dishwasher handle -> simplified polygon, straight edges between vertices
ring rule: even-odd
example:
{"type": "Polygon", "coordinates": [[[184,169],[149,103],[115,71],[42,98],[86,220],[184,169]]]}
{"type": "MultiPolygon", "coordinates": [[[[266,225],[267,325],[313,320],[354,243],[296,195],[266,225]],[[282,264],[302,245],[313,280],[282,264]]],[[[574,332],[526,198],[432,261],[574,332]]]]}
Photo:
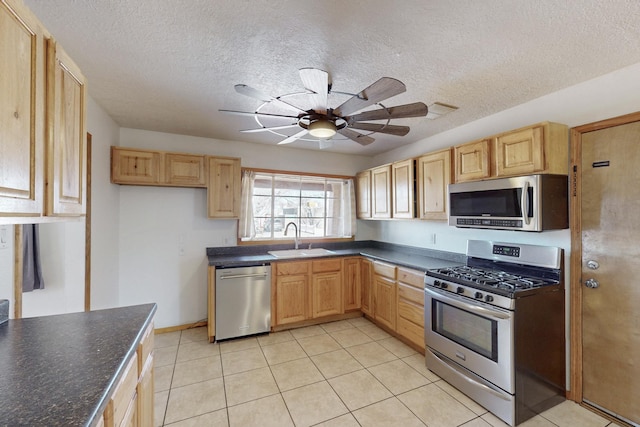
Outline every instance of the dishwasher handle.
{"type": "Polygon", "coordinates": [[[265,273],[259,273],[243,274],[239,274],[222,275],[218,278],[220,279],[235,279],[239,278],[260,277],[266,277],[270,274],[267,272],[263,272],[265,273]]]}

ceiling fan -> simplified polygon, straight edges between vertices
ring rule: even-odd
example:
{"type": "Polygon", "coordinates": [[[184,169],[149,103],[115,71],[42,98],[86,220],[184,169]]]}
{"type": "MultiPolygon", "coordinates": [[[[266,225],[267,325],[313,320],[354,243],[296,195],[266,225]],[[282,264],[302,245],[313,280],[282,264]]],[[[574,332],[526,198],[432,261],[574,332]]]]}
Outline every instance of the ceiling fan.
{"type": "Polygon", "coordinates": [[[247,85],[239,84],[234,86],[236,92],[264,102],[255,112],[228,110],[218,110],[224,113],[253,116],[260,127],[254,129],[240,130],[247,133],[268,131],[286,137],[277,144],[288,144],[303,138],[308,134],[318,139],[322,148],[327,145],[327,140],[332,140],[337,133],[364,146],[376,141],[370,135],[376,132],[404,137],[409,131],[410,127],[389,124],[391,119],[418,117],[426,116],[429,112],[426,104],[419,102],[390,107],[383,106],[380,102],[406,91],[405,85],[397,79],[386,77],[381,78],[357,94],[333,91],[328,72],[314,68],[301,68],[299,74],[306,92],[273,97],[247,85]],[[329,96],[333,94],[348,96],[346,100],[334,108],[329,107],[329,96]],[[301,130],[289,136],[278,133],[282,129],[297,128],[301,130]],[[358,112],[375,104],[379,108],[358,112]],[[272,120],[270,125],[264,125],[260,119],[272,120]],[[279,120],[287,120],[287,124],[278,125],[279,120]],[[386,121],[371,124],[369,121],[386,121]]]}

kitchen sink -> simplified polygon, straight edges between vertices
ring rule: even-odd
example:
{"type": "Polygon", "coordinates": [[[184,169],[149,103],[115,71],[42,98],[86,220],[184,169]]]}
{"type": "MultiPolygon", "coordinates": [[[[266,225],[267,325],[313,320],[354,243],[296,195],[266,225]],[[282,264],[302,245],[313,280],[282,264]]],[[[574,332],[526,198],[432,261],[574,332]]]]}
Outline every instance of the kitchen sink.
{"type": "Polygon", "coordinates": [[[298,249],[284,250],[268,251],[269,254],[277,258],[288,258],[309,257],[328,256],[336,253],[332,251],[322,248],[313,248],[311,249],[298,249]]]}

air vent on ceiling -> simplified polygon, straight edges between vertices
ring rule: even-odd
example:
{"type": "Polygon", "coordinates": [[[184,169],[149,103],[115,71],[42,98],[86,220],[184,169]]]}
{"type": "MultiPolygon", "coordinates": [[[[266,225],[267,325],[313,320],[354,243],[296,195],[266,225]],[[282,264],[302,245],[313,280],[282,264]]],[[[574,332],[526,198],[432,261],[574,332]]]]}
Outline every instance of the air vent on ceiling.
{"type": "Polygon", "coordinates": [[[428,119],[434,120],[444,115],[454,111],[458,109],[458,107],[442,103],[436,102],[428,106],[428,113],[426,117],[428,119]]]}

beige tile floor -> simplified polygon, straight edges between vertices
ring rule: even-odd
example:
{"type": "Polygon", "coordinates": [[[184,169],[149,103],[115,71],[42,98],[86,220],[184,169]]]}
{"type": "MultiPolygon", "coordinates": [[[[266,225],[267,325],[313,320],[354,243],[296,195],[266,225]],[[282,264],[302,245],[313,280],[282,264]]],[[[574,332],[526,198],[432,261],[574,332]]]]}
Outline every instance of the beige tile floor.
{"type": "MultiPolygon", "coordinates": [[[[494,427],[507,425],[425,368],[423,356],[363,318],[357,318],[253,337],[212,344],[207,341],[206,327],[155,335],[155,426],[190,427],[313,426],[336,427],[364,426],[494,427]]],[[[616,425],[569,400],[520,425],[528,427],[600,427],[616,425]]]]}

